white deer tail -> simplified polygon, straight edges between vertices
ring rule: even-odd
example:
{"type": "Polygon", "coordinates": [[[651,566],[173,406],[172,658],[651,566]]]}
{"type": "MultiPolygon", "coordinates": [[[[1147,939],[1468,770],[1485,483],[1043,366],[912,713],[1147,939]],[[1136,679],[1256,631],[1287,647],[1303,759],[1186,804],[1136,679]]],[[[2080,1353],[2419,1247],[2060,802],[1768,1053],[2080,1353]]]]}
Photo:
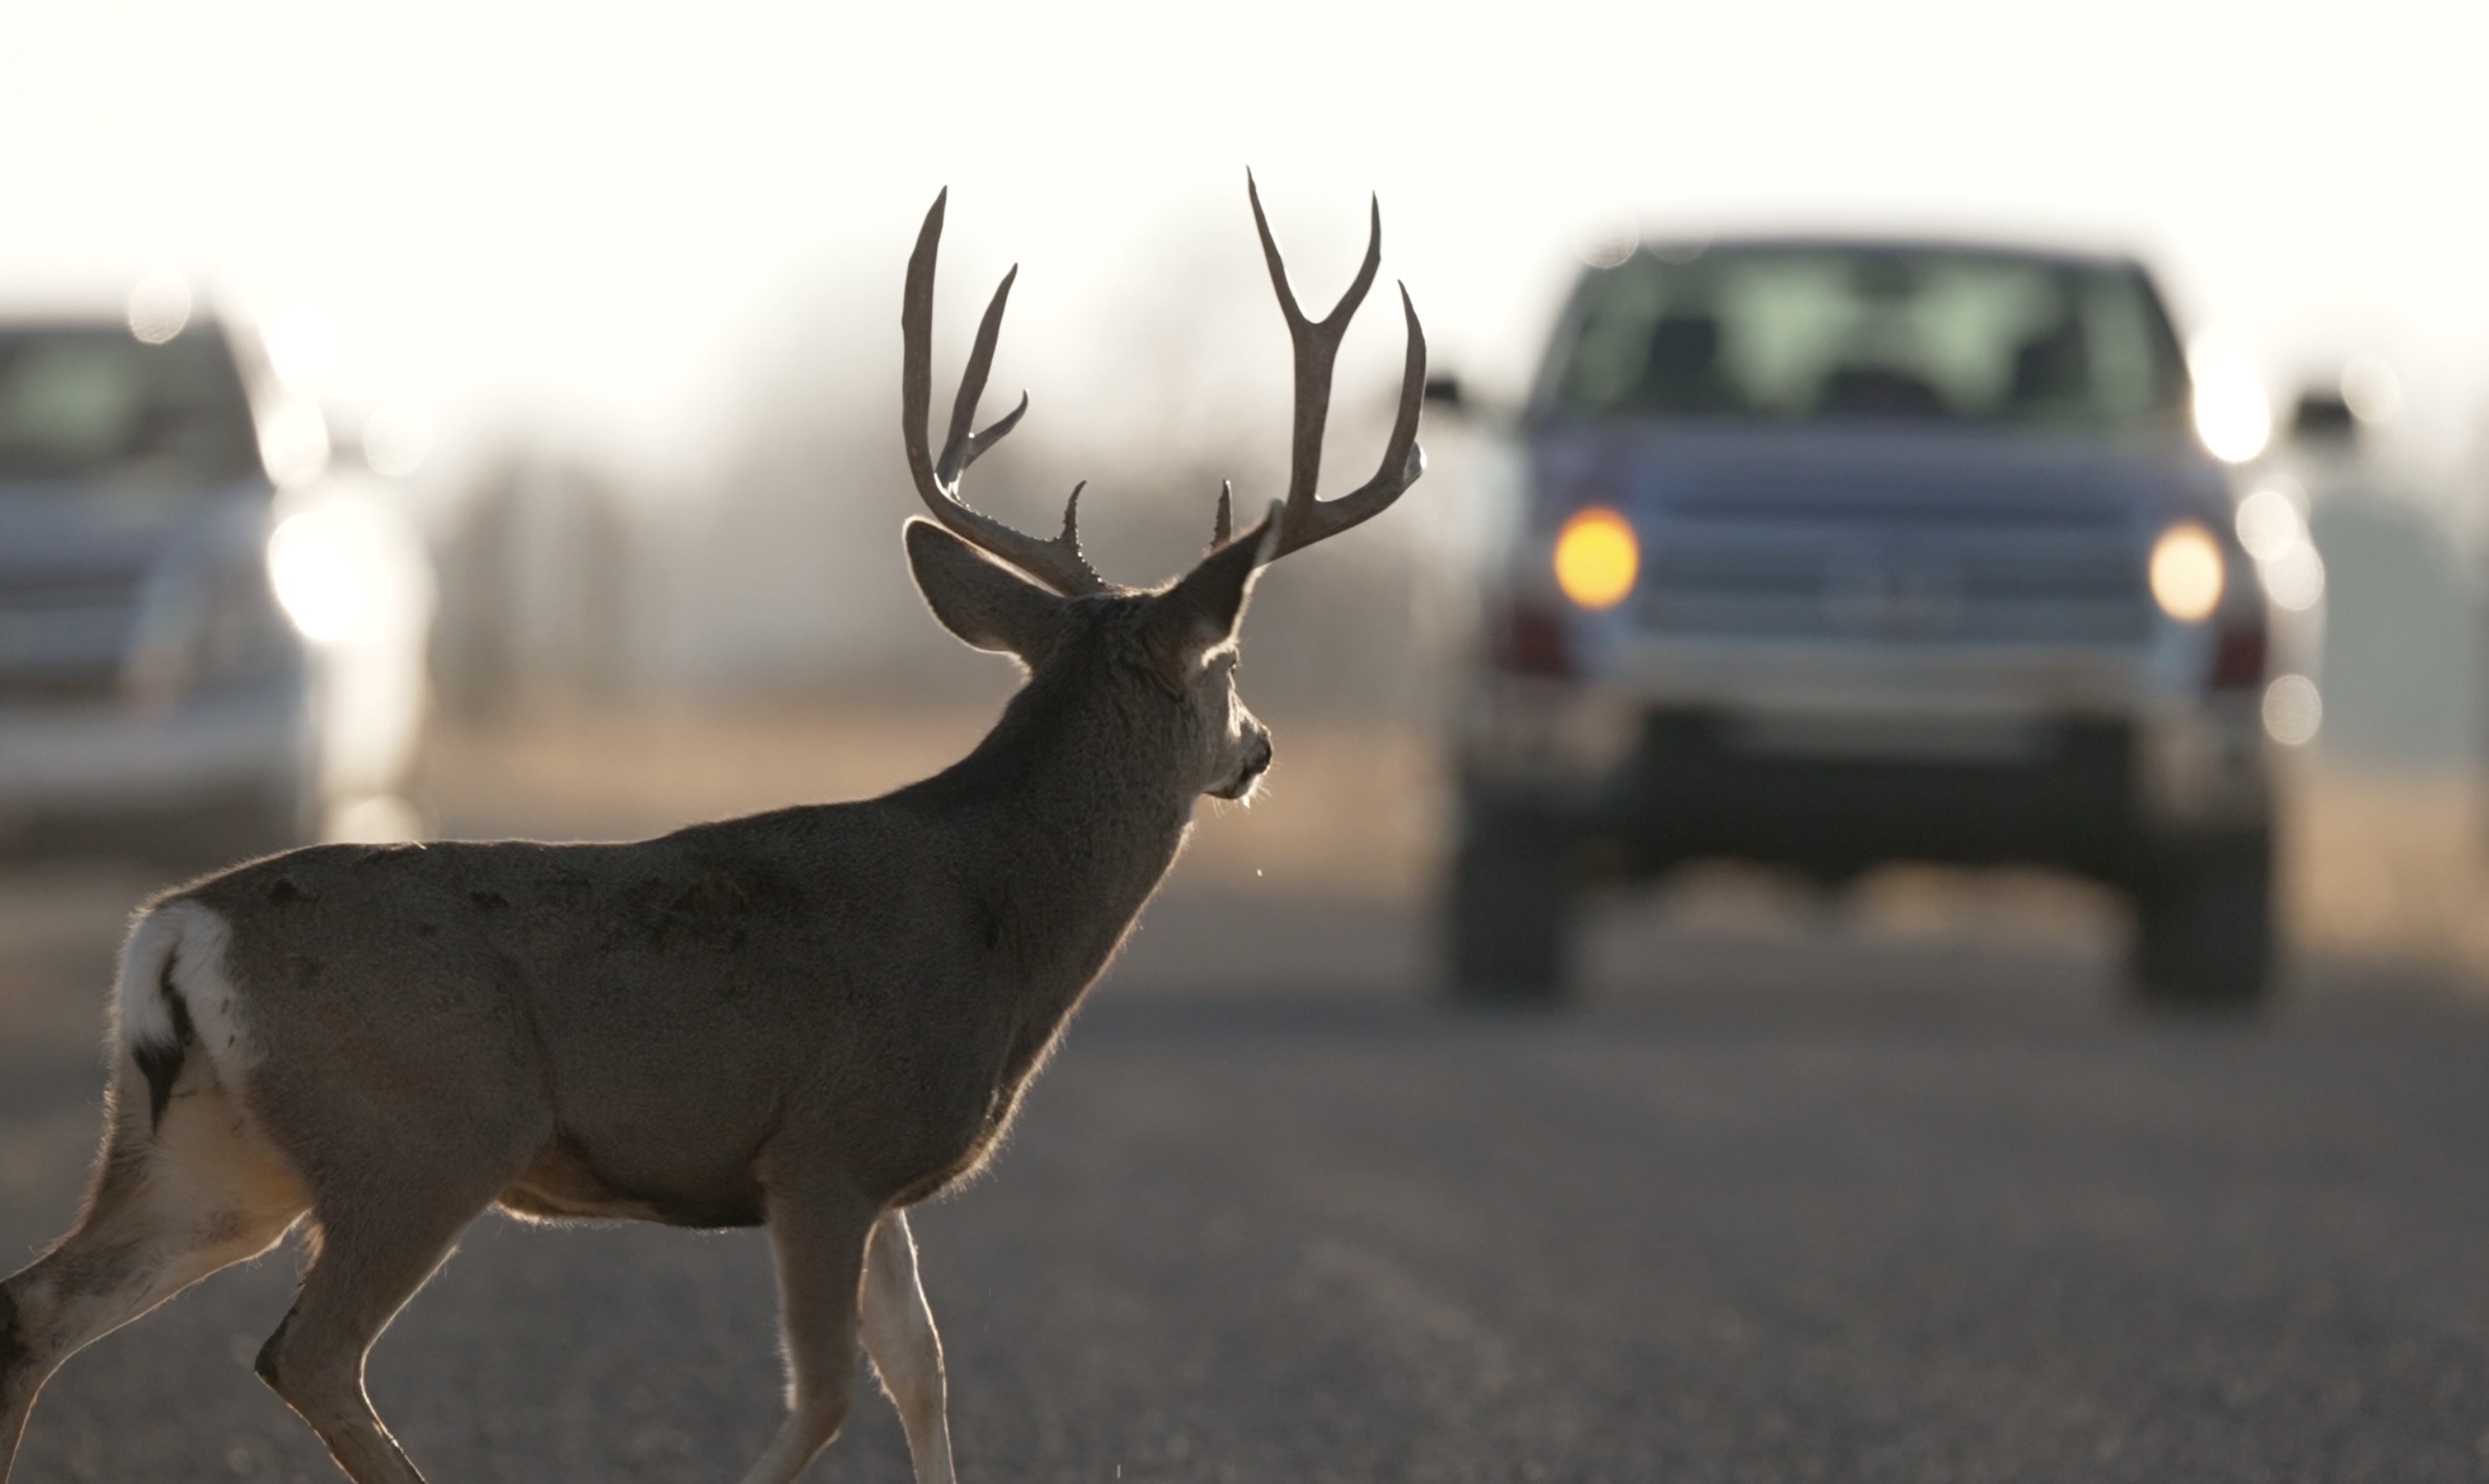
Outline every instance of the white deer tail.
{"type": "Polygon", "coordinates": [[[232,985],[224,965],[231,928],[222,917],[196,900],[176,898],[145,912],[133,926],[122,952],[115,1004],[114,1043],[131,1057],[149,1084],[152,1121],[158,1125],[193,1047],[205,1049],[211,1071],[242,1047],[232,985]]]}

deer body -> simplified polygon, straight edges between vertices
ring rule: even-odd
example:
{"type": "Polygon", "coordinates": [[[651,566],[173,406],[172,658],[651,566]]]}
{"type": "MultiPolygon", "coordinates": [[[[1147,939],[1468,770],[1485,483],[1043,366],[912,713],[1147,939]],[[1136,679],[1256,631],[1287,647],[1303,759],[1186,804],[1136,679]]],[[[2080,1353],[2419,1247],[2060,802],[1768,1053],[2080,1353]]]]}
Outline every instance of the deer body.
{"type": "Polygon", "coordinates": [[[786,810],[628,844],[445,843],[415,847],[319,846],[241,868],[177,896],[239,927],[225,951],[225,976],[250,987],[249,1059],[264,1066],[351,1068],[350,1088],[273,1086],[256,1096],[272,1140],[315,1147],[349,1102],[378,1127],[420,1129],[428,1120],[492,1121],[518,1160],[498,1199],[523,1215],[636,1217],[701,1227],[759,1224],[765,1203],[756,1164],[778,1140],[796,1142],[879,1206],[914,1204],[969,1172],[1001,1133],[1021,1088],[1180,849],[1192,805],[1147,748],[1084,748],[1081,737],[1131,736],[1130,721],[1072,714],[1092,697],[1029,691],[981,750],[944,774],[880,800],[786,810]],[[289,1101],[303,1101],[300,1137],[288,1137],[289,1101]],[[420,1005],[422,1037],[407,1034],[406,1004],[420,1005]]]}
{"type": "Polygon", "coordinates": [[[788,1484],[837,1433],[848,1404],[858,1339],[900,1410],[921,1484],[952,1479],[943,1366],[904,1210],[971,1175],[1003,1138],[1022,1091],[1181,850],[1199,796],[1247,797],[1273,756],[1268,735],[1234,695],[1235,631],[1260,566],[1385,507],[1420,470],[1414,439],[1424,355],[1412,311],[1410,369],[1383,474],[1340,500],[1311,497],[1330,357],[1379,252],[1379,231],[1349,301],[1320,324],[1298,314],[1265,224],[1263,241],[1299,350],[1298,461],[1286,505],[1233,541],[1223,495],[1215,550],[1181,581],[1148,591],[1112,587],[1086,566],[1073,534],[1033,542],[958,502],[957,475],[1017,418],[970,434],[1004,298],[987,310],[939,459],[924,442],[932,265],[943,209],[937,200],[909,269],[903,384],[910,466],[938,525],[910,521],[904,542],[919,587],[937,618],[967,643],[1018,658],[1030,678],[971,756],[932,778],[874,801],[793,808],[623,844],[466,843],[310,847],[235,868],[164,896],[141,913],[123,951],[105,1142],[77,1227],[0,1289],[0,1484],[42,1384],[72,1353],[208,1274],[306,1229],[310,1253],[297,1303],[258,1356],[258,1373],[316,1430],[355,1484],[421,1484],[362,1392],[368,1348],[479,1213],[768,1228],[782,1289],[790,1414],[746,1484],[788,1484]]]}

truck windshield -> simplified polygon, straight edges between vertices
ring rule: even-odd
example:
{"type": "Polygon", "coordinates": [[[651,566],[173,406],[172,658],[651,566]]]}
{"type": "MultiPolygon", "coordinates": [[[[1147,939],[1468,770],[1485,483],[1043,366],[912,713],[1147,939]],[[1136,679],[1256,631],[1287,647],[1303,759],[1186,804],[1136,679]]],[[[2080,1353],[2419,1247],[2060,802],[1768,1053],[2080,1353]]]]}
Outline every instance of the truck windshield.
{"type": "Polygon", "coordinates": [[[213,328],[195,327],[162,345],[142,343],[117,324],[0,326],[0,481],[93,481],[214,485],[258,475],[261,470],[251,411],[227,343],[213,328]]]}
{"type": "Polygon", "coordinates": [[[2174,334],[2140,271],[2131,266],[2063,261],[1976,250],[1798,243],[1723,246],[1674,262],[1645,251],[1585,281],[1543,394],[1558,406],[1602,414],[1792,420],[1873,417],[2059,426],[2111,433],[2167,426],[2183,414],[2187,384],[2174,334]]]}

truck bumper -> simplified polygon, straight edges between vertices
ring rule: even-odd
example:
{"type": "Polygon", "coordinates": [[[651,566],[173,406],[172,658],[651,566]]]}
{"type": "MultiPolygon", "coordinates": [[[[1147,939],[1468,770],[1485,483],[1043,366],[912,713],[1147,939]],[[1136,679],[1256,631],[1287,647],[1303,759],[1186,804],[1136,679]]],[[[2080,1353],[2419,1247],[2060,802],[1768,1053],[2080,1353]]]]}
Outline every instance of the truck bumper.
{"type": "Polygon", "coordinates": [[[1470,808],[1520,810],[1597,844],[1608,860],[1638,874],[1710,856],[1771,861],[1836,877],[1897,859],[1976,864],[2025,861],[2125,882],[2156,842],[2260,832],[2272,813],[2268,756],[2252,695],[2166,698],[2103,665],[2085,676],[2061,668],[2023,689],[1994,684],[1996,673],[1945,676],[1976,682],[1958,686],[1862,669],[1819,687],[1786,670],[1735,696],[1683,689],[1495,678],[1473,693],[1463,724],[1462,773],[1470,808]]]}

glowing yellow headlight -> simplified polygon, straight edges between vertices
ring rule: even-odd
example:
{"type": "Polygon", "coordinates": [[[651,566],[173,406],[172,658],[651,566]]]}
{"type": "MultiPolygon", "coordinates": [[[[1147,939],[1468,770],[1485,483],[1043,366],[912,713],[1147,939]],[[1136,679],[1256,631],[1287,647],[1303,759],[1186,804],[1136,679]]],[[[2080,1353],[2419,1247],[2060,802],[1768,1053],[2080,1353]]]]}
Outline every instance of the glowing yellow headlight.
{"type": "Polygon", "coordinates": [[[2174,524],[2160,534],[2151,551],[2148,568],[2149,584],[2155,599],[2165,614],[2179,621],[2193,622],[2206,618],[2218,607],[2224,588],[2224,559],[2220,545],[2209,529],[2194,521],[2174,524]]]}
{"type": "Polygon", "coordinates": [[[1599,505],[1579,510],[1565,522],[1555,541],[1554,569],[1559,586],[1567,598],[1581,607],[1601,611],[1616,606],[1631,592],[1639,571],[1639,545],[1630,524],[1618,512],[1599,505]]]}

